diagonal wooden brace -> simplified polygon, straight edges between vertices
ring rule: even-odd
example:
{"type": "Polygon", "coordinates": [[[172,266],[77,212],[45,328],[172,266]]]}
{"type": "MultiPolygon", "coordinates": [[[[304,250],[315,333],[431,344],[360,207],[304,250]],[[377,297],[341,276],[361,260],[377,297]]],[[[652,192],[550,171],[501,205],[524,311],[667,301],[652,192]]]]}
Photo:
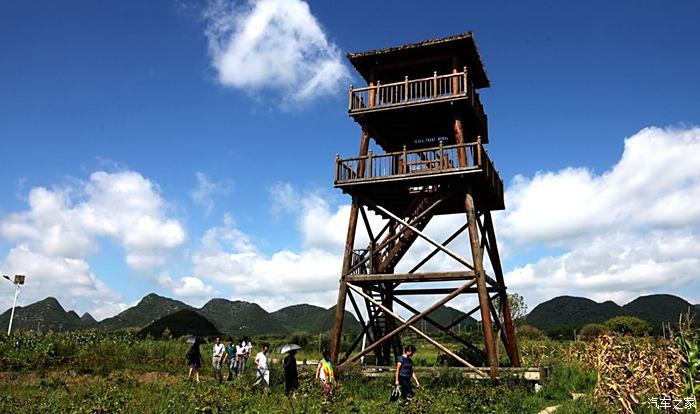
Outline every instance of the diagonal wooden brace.
{"type": "Polygon", "coordinates": [[[347,287],[356,292],[375,305],[379,307],[386,313],[403,324],[393,331],[377,341],[358,354],[357,354],[343,364],[355,361],[364,355],[372,351],[377,347],[405,329],[411,329],[433,345],[467,367],[474,369],[476,374],[487,379],[487,375],[483,373],[477,368],[424,333],[412,325],[414,323],[420,320],[428,314],[461,293],[465,289],[473,285],[476,281],[471,281],[456,290],[451,294],[439,301],[422,313],[413,317],[408,320],[404,319],[369,296],[364,293],[360,288],[347,282],[347,287]]]}
{"type": "Polygon", "coordinates": [[[425,240],[451,257],[460,263],[472,270],[474,270],[474,266],[463,258],[437,242],[423,232],[383,207],[378,205],[371,201],[363,198],[363,201],[368,205],[383,212],[394,220],[400,223],[417,234],[425,240]]]}

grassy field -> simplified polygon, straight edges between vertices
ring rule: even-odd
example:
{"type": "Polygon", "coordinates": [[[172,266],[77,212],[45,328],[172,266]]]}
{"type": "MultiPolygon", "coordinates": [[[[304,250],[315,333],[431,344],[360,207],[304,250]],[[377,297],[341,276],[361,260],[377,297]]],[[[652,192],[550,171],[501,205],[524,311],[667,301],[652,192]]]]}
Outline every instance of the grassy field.
{"type": "MultiPolygon", "coordinates": [[[[365,378],[357,368],[338,372],[339,385],[333,401],[326,400],[313,377],[315,367],[300,368],[301,387],[293,397],[285,396],[280,364],[271,365],[271,388],[253,387],[253,370],[250,366],[245,374],[233,381],[220,384],[214,381],[211,368],[205,363],[201,384],[188,381],[183,357],[188,345],[178,340],[137,339],[130,334],[87,333],[35,335],[29,333],[0,338],[0,413],[229,413],[380,413],[426,413],[443,412],[476,413],[537,413],[546,407],[559,405],[558,413],[594,413],[617,412],[622,406],[612,399],[596,394],[607,378],[601,378],[592,361],[596,352],[595,343],[563,343],[549,340],[523,341],[520,352],[528,365],[546,364],[551,366],[551,374],[536,393],[532,383],[520,379],[468,380],[448,368],[441,368],[431,373],[420,373],[422,385],[411,402],[389,403],[392,378],[365,378]],[[583,397],[573,402],[571,393],[583,393],[583,397]]],[[[406,338],[420,348],[415,358],[416,365],[433,366],[439,355],[431,348],[414,338],[406,338]]],[[[317,359],[318,342],[308,341],[298,359],[317,359]]],[[[258,338],[276,346],[296,338],[258,338]]],[[[661,412],[648,405],[636,404],[633,412],[661,412]]],[[[621,339],[620,346],[634,347],[646,345],[628,343],[621,339]]],[[[208,344],[201,349],[208,352],[208,344]]]]}

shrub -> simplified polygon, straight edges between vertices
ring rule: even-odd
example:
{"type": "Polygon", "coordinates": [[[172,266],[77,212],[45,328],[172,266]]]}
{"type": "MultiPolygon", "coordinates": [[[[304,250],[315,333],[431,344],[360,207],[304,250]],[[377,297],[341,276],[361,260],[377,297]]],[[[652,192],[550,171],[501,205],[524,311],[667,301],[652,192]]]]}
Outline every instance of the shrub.
{"type": "Polygon", "coordinates": [[[523,324],[516,327],[516,334],[517,338],[521,339],[536,340],[543,339],[545,335],[543,331],[538,328],[531,325],[523,324]]]}
{"type": "Polygon", "coordinates": [[[592,340],[605,333],[607,328],[601,324],[594,323],[590,323],[583,326],[579,332],[578,337],[583,340],[592,340]]]}
{"type": "Polygon", "coordinates": [[[652,329],[649,323],[636,317],[630,316],[617,316],[605,322],[605,327],[612,332],[624,335],[637,336],[643,336],[651,332],[652,329]]]}

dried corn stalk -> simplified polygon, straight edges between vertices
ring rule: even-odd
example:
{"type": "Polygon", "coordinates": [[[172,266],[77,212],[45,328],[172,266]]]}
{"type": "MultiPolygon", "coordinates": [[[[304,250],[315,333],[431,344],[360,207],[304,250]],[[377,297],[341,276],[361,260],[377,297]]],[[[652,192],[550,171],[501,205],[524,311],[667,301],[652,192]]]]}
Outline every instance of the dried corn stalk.
{"type": "Polygon", "coordinates": [[[599,374],[594,394],[596,400],[614,405],[626,413],[634,413],[635,406],[645,402],[651,397],[667,397],[681,400],[683,387],[680,372],[683,361],[683,355],[673,342],[665,339],[624,337],[613,335],[604,335],[599,337],[593,345],[595,356],[594,367],[599,374]]]}

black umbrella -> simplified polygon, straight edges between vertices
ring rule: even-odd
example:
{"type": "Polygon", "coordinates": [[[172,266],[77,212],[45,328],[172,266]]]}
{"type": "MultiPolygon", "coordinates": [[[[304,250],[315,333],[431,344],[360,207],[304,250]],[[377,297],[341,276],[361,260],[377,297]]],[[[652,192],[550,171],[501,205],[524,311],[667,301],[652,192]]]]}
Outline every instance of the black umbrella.
{"type": "Polygon", "coordinates": [[[195,344],[200,345],[198,344],[203,344],[207,343],[206,339],[198,336],[196,337],[192,337],[188,339],[187,340],[186,342],[191,344],[195,344]]]}

